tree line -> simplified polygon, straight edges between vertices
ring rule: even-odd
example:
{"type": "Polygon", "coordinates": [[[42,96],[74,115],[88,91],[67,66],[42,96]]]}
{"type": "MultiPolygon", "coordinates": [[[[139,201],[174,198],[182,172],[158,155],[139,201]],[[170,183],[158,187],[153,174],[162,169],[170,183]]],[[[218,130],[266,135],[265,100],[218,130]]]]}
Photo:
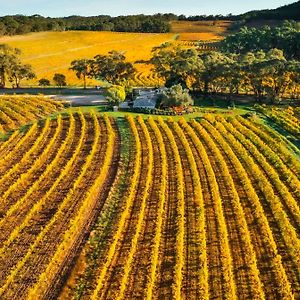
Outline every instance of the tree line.
{"type": "Polygon", "coordinates": [[[258,50],[268,51],[275,48],[280,49],[284,52],[285,57],[288,59],[295,59],[300,60],[300,24],[294,21],[285,21],[282,25],[273,27],[265,26],[261,28],[256,28],[242,27],[237,33],[230,35],[225,39],[221,43],[221,50],[226,53],[231,53],[244,54],[250,51],[260,51],[258,50]]]}
{"type": "Polygon", "coordinates": [[[238,28],[242,25],[255,20],[287,20],[300,20],[299,9],[300,11],[300,0],[298,2],[271,10],[251,11],[244,14],[236,15],[229,14],[225,15],[220,14],[214,15],[207,15],[203,14],[191,16],[179,15],[171,13],[148,15],[141,14],[135,15],[112,17],[108,15],[101,15],[88,17],[78,16],[73,16],[57,18],[46,17],[36,14],[31,16],[19,15],[13,15],[0,17],[0,35],[10,35],[23,34],[31,32],[50,31],[80,30],[101,31],[132,32],[151,32],[162,33],[171,31],[170,21],[178,20],[193,21],[212,21],[225,20],[234,21],[233,26],[238,28]]]}
{"type": "Polygon", "coordinates": [[[168,87],[178,84],[195,92],[199,92],[207,95],[218,93],[226,93],[230,101],[232,94],[248,93],[253,94],[256,99],[260,102],[266,97],[274,102],[281,99],[284,95],[288,94],[292,97],[299,98],[300,70],[300,65],[299,61],[293,60],[287,60],[282,50],[276,49],[272,49],[266,52],[262,50],[254,51],[250,51],[244,54],[226,53],[214,51],[202,53],[194,49],[184,49],[179,47],[175,48],[170,45],[166,44],[155,49],[151,61],[154,66],[154,70],[158,73],[160,77],[164,78],[168,87]]]}
{"type": "Polygon", "coordinates": [[[21,15],[5,16],[0,18],[0,35],[12,35],[23,34],[31,32],[50,31],[84,30],[95,31],[105,31],[128,32],[143,32],[147,33],[154,32],[162,33],[171,31],[169,21],[176,17],[172,14],[157,14],[152,16],[148,15],[139,15],[114,17],[103,15],[90,17],[74,16],[59,18],[44,17],[39,15],[27,16],[21,15]]]}
{"type": "Polygon", "coordinates": [[[296,22],[286,21],[280,26],[273,28],[266,26],[261,29],[243,27],[240,31],[225,38],[220,45],[220,51],[202,52],[197,49],[186,49],[175,47],[168,43],[153,49],[153,56],[150,61],[154,67],[154,71],[158,73],[160,77],[164,78],[168,87],[178,84],[193,91],[206,94],[219,93],[225,93],[230,101],[232,94],[248,93],[253,94],[257,101],[262,101],[265,97],[275,102],[286,96],[299,99],[300,95],[300,28],[296,22]]]}

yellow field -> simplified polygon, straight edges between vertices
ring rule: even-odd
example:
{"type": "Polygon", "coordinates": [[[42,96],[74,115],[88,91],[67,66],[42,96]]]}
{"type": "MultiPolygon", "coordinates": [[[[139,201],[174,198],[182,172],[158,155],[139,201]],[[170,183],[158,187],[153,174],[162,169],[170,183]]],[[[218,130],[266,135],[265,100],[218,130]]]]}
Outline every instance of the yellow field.
{"type": "MultiPolygon", "coordinates": [[[[63,108],[46,98],[36,97],[0,97],[4,110],[0,117],[5,134],[0,139],[0,300],[79,299],[83,300],[172,299],[300,299],[300,241],[299,237],[300,219],[300,172],[299,149],[273,127],[274,119],[265,124],[260,114],[253,118],[232,115],[228,118],[217,113],[203,115],[200,120],[192,119],[186,121],[182,116],[177,122],[171,117],[165,120],[161,116],[114,118],[91,109],[71,109],[59,111],[63,108]]],[[[277,126],[286,129],[298,129],[297,110],[275,109],[277,126]]],[[[292,138],[298,132],[289,130],[292,138]]]]}
{"type": "Polygon", "coordinates": [[[181,41],[216,41],[222,39],[223,37],[214,33],[199,33],[197,32],[193,33],[187,32],[189,33],[180,33],[179,36],[178,40],[181,41]]]}
{"type": "Polygon", "coordinates": [[[225,35],[227,30],[231,23],[230,21],[173,21],[171,24],[172,28],[172,32],[181,33],[212,33],[216,35],[214,36],[223,36],[225,35]]]}
{"type": "MultiPolygon", "coordinates": [[[[36,80],[29,82],[24,81],[22,85],[31,84],[36,84],[39,78],[47,78],[51,80],[55,73],[62,73],[66,75],[68,85],[79,85],[83,83],[75,77],[75,73],[68,70],[72,60],[82,58],[91,58],[98,54],[105,54],[112,50],[123,51],[130,62],[134,62],[138,60],[146,60],[150,58],[152,48],[161,44],[174,38],[174,33],[164,34],[127,33],[105,32],[72,31],[66,32],[49,32],[33,33],[20,36],[6,37],[0,38],[0,43],[5,43],[22,50],[22,59],[24,63],[28,63],[32,65],[38,77],[36,80]]],[[[142,70],[150,70],[150,66],[143,66],[142,70]]],[[[88,84],[93,85],[96,83],[92,80],[89,80],[88,84]]],[[[141,68],[139,64],[138,68],[141,68]]]]}
{"type": "MultiPolygon", "coordinates": [[[[65,74],[67,78],[67,85],[74,86],[82,85],[82,81],[77,79],[74,72],[67,70],[70,66],[71,61],[82,58],[92,58],[98,54],[106,54],[112,50],[124,52],[128,61],[134,63],[139,60],[148,60],[151,56],[151,52],[152,48],[165,42],[175,40],[176,35],[174,33],[179,33],[178,41],[180,45],[187,46],[194,46],[190,42],[202,40],[203,41],[215,41],[223,38],[227,28],[231,22],[220,21],[216,22],[203,21],[199,22],[178,21],[179,22],[172,22],[172,29],[173,33],[160,34],[150,33],[128,33],[106,32],[77,31],[57,32],[48,32],[32,33],[24,35],[0,38],[0,44],[5,43],[22,50],[22,62],[32,64],[34,70],[37,75],[37,79],[22,82],[20,86],[37,85],[39,79],[44,78],[52,80],[54,73],[60,73],[65,74]]],[[[134,79],[131,84],[137,86],[154,86],[164,84],[156,75],[151,72],[151,66],[144,64],[135,64],[137,71],[134,79]]],[[[91,86],[98,84],[96,80],[88,79],[87,84],[91,86]]]]}

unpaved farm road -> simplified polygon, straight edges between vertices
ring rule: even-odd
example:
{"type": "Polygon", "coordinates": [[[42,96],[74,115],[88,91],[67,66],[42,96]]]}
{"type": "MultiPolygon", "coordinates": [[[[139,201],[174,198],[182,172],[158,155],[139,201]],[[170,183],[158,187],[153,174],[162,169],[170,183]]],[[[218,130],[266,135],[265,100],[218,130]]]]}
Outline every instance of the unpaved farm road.
{"type": "Polygon", "coordinates": [[[50,98],[56,100],[60,100],[69,102],[71,106],[86,106],[99,105],[103,105],[107,104],[107,101],[103,95],[49,95],[50,98]]]}
{"type": "Polygon", "coordinates": [[[81,89],[71,88],[59,89],[61,88],[21,88],[19,89],[6,89],[0,90],[0,95],[32,95],[32,96],[39,95],[44,95],[49,98],[61,101],[65,101],[69,102],[71,106],[86,106],[99,105],[103,105],[108,104],[103,94],[103,90],[98,90],[93,88],[89,88],[85,90],[81,89]]]}

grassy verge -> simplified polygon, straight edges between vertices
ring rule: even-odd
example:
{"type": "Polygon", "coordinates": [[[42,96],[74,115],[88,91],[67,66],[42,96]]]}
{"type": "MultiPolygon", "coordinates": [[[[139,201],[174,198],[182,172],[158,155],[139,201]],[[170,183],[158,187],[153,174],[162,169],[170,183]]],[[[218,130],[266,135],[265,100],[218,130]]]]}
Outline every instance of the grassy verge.
{"type": "Polygon", "coordinates": [[[99,263],[105,252],[108,246],[108,242],[115,229],[114,223],[118,218],[119,210],[122,206],[121,202],[124,191],[128,185],[128,178],[130,177],[128,165],[130,164],[131,158],[130,154],[132,150],[132,139],[128,125],[125,119],[117,119],[117,123],[121,138],[120,159],[119,168],[117,176],[117,180],[112,187],[110,194],[100,215],[97,222],[92,231],[89,239],[84,249],[84,253],[85,267],[83,272],[77,278],[75,287],[72,293],[73,299],[81,299],[82,296],[86,295],[90,289],[91,284],[94,282],[96,272],[99,267],[99,263]]]}

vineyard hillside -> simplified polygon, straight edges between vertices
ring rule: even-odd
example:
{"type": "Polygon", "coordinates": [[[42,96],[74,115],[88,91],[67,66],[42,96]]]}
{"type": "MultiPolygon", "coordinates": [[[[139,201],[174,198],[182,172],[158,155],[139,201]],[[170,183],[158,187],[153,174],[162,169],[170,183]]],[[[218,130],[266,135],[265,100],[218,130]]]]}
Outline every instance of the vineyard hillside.
{"type": "Polygon", "coordinates": [[[237,116],[226,117],[219,114],[205,114],[201,119],[164,119],[160,117],[132,117],[115,118],[92,109],[66,109],[49,101],[48,107],[40,98],[19,97],[15,99],[3,98],[9,108],[0,115],[3,131],[0,142],[0,298],[4,300],[19,299],[262,299],[298,299],[300,295],[300,172],[299,149],[275,128],[280,127],[296,140],[299,127],[298,111],[263,111],[255,117],[237,116]],[[267,114],[274,118],[274,128],[263,122],[267,114]],[[43,113],[35,111],[33,107],[43,108],[43,113]],[[28,113],[19,108],[28,106],[28,113]],[[8,125],[9,118],[14,125],[8,125]]]}
{"type": "MultiPolygon", "coordinates": [[[[148,60],[151,56],[151,51],[153,47],[158,46],[165,42],[174,40],[175,36],[174,33],[159,34],[153,33],[128,33],[106,32],[76,31],[68,31],[64,32],[50,32],[32,33],[24,35],[8,37],[1,37],[0,42],[18,48],[22,51],[21,57],[23,62],[31,64],[38,78],[28,82],[25,84],[30,84],[37,85],[38,79],[45,78],[51,81],[55,73],[61,73],[66,75],[68,85],[82,85],[82,82],[76,77],[75,73],[69,70],[72,60],[83,58],[92,58],[98,54],[106,54],[110,51],[115,50],[124,53],[128,61],[134,63],[140,60],[148,60]]],[[[142,77],[152,76],[150,71],[151,67],[147,65],[135,64],[139,72],[144,73],[142,77]]],[[[89,79],[88,84],[94,86],[97,82],[89,79]]]]}

